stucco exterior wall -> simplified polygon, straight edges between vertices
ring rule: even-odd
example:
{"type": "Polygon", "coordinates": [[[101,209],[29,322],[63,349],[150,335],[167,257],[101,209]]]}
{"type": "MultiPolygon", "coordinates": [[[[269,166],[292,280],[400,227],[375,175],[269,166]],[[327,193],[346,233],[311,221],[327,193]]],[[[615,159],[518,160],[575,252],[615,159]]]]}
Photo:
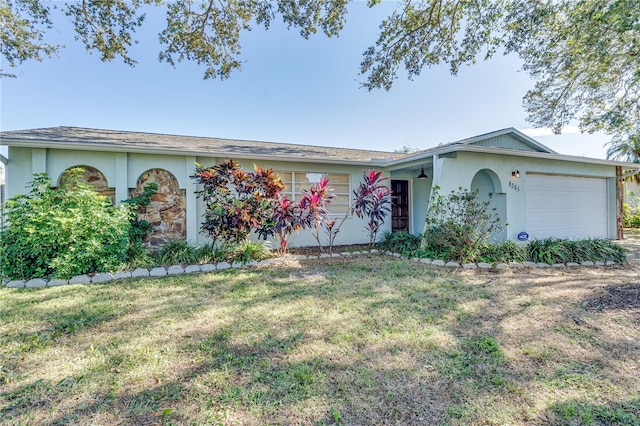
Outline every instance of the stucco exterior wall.
{"type": "MultiPolygon", "coordinates": [[[[207,241],[207,237],[199,232],[204,212],[204,203],[195,196],[198,189],[194,180],[189,177],[193,174],[196,161],[205,166],[211,166],[221,159],[210,157],[146,154],[71,150],[9,147],[9,161],[7,171],[8,197],[29,191],[25,184],[32,182],[32,173],[47,172],[55,184],[64,171],[71,167],[84,165],[94,167],[105,175],[109,186],[115,188],[117,202],[128,198],[129,190],[136,187],[138,178],[148,170],[158,168],[166,170],[175,176],[180,188],[185,190],[187,218],[186,237],[190,243],[203,243],[207,241]]],[[[238,162],[244,170],[251,171],[254,163],[262,167],[284,172],[302,172],[348,174],[350,179],[350,194],[360,181],[364,167],[305,163],[278,162],[258,160],[242,160],[238,162]]],[[[369,239],[364,227],[367,221],[353,217],[348,217],[337,236],[335,244],[344,244],[367,243],[369,239]]],[[[310,231],[303,230],[293,236],[290,241],[290,246],[316,245],[316,241],[310,231]]],[[[390,221],[386,221],[379,235],[390,228],[390,221]]],[[[326,236],[321,232],[322,241],[326,244],[326,236]]],[[[336,215],[339,219],[343,216],[336,215]]]]}
{"type": "MultiPolygon", "coordinates": [[[[460,151],[446,156],[434,156],[425,171],[430,179],[418,180],[411,165],[406,165],[392,172],[386,172],[384,176],[396,179],[407,179],[410,183],[411,201],[411,231],[415,234],[424,231],[424,221],[432,186],[438,185],[443,195],[460,187],[469,189],[476,174],[482,170],[490,171],[497,194],[503,194],[507,226],[505,238],[515,240],[519,232],[526,231],[526,206],[527,174],[538,173],[607,178],[609,207],[609,238],[615,238],[616,223],[615,210],[615,166],[509,155],[460,151]],[[521,173],[518,179],[510,175],[515,169],[521,173]]],[[[115,187],[115,201],[127,199],[130,188],[135,188],[139,176],[150,169],[161,168],[174,175],[186,197],[187,227],[186,237],[189,242],[204,242],[208,239],[199,232],[204,210],[203,202],[197,199],[195,193],[198,189],[194,180],[188,177],[193,174],[195,161],[207,166],[212,165],[223,158],[151,154],[139,154],[58,149],[10,147],[6,175],[7,197],[27,192],[34,173],[47,172],[55,183],[63,172],[70,167],[84,165],[94,167],[104,174],[110,187],[115,187]]],[[[254,162],[262,167],[284,172],[299,172],[349,174],[350,194],[360,181],[364,167],[316,163],[256,160],[239,160],[243,169],[252,171],[254,162]]],[[[366,220],[350,217],[345,222],[336,240],[336,244],[368,243],[368,237],[365,228],[366,220]]],[[[290,246],[316,245],[315,239],[309,231],[302,231],[292,237],[290,246]]],[[[391,221],[387,220],[379,234],[391,229],[391,221]]],[[[322,233],[323,242],[327,237],[322,233]]]]}
{"type": "Polygon", "coordinates": [[[194,157],[160,155],[150,154],[132,154],[117,152],[108,152],[73,150],[9,147],[9,162],[7,166],[8,197],[28,192],[27,184],[32,181],[32,174],[44,172],[48,173],[53,183],[57,184],[60,176],[64,171],[71,167],[84,165],[94,167],[105,175],[109,186],[115,188],[115,197],[116,203],[129,197],[129,190],[136,187],[137,179],[147,170],[155,168],[162,168],[174,175],[180,186],[186,192],[187,226],[187,240],[194,241],[198,238],[197,231],[198,219],[191,212],[196,212],[195,185],[188,176],[193,172],[194,157]]]}
{"type": "Polygon", "coordinates": [[[391,179],[409,180],[410,198],[410,233],[415,234],[419,234],[424,231],[425,221],[425,217],[428,206],[433,181],[433,177],[432,169],[424,168],[425,172],[429,179],[420,180],[416,179],[417,175],[414,170],[400,170],[391,172],[391,179]]]}
{"type": "Polygon", "coordinates": [[[461,187],[469,190],[474,176],[481,170],[490,170],[495,173],[501,189],[496,189],[497,192],[506,194],[506,239],[513,240],[517,239],[518,233],[527,229],[526,218],[526,206],[527,174],[536,173],[607,178],[610,211],[608,215],[609,221],[609,238],[615,238],[616,223],[615,210],[615,166],[583,163],[536,158],[491,154],[463,152],[458,152],[455,158],[439,158],[434,163],[434,169],[440,169],[434,173],[434,185],[440,185],[442,194],[446,194],[461,187]],[[517,169],[520,173],[520,178],[514,178],[511,173],[517,169]]]}
{"type": "Polygon", "coordinates": [[[6,164],[5,177],[5,188],[7,198],[26,192],[25,184],[32,181],[31,158],[31,153],[30,149],[12,147],[8,147],[8,157],[11,160],[6,164]]]}
{"type": "MultiPolygon", "coordinates": [[[[242,169],[246,171],[253,171],[254,163],[263,168],[270,168],[282,172],[290,172],[348,174],[350,178],[350,194],[354,190],[361,180],[364,167],[326,164],[256,160],[237,160],[242,169]]],[[[350,244],[364,244],[369,242],[368,235],[365,229],[366,221],[352,216],[347,218],[335,240],[335,245],[350,244]]],[[[310,230],[302,230],[292,236],[289,243],[289,247],[304,246],[312,246],[318,244],[310,230]]],[[[196,161],[206,167],[213,165],[224,158],[197,157],[196,161]]],[[[205,208],[204,203],[198,198],[197,207],[198,230],[201,223],[205,208]]],[[[390,220],[385,222],[382,229],[377,235],[381,236],[385,231],[392,229],[390,220]]],[[[204,243],[209,239],[204,235],[198,234],[197,242],[204,243]]],[[[321,231],[321,242],[326,245],[327,240],[325,232],[321,231]]],[[[275,239],[269,238],[273,247],[277,247],[275,239]]],[[[339,222],[344,215],[335,215],[339,222]]]]}

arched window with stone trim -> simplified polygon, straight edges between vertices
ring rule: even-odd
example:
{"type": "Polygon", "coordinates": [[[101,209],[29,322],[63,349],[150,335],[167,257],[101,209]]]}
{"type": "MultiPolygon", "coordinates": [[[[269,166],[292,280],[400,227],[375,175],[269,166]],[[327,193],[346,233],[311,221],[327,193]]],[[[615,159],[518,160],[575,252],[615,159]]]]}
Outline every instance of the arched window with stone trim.
{"type": "Polygon", "coordinates": [[[96,168],[84,165],[80,165],[67,168],[64,172],[62,172],[58,180],[58,186],[64,183],[67,174],[71,169],[80,168],[84,170],[82,177],[82,181],[91,186],[98,194],[108,197],[112,204],[115,204],[115,188],[109,187],[108,182],[104,174],[96,168]]]}
{"type": "Polygon", "coordinates": [[[158,191],[152,196],[150,204],[139,211],[140,218],[149,222],[154,228],[148,239],[149,246],[154,247],[169,239],[177,239],[186,240],[186,191],[180,188],[177,180],[173,174],[164,169],[156,168],[142,173],[138,179],[135,188],[130,190],[130,197],[136,196],[142,193],[145,185],[155,182],[158,186],[158,191]]]}

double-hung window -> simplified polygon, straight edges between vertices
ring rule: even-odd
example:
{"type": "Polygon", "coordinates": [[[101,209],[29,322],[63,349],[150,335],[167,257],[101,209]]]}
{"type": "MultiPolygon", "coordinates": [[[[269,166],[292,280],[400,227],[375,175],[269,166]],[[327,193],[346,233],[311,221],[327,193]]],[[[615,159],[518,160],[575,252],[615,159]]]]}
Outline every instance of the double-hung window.
{"type": "Polygon", "coordinates": [[[280,193],[294,201],[300,201],[304,190],[308,190],[312,184],[317,183],[323,178],[328,179],[328,185],[334,190],[329,193],[333,195],[327,208],[330,214],[335,215],[343,215],[349,210],[350,202],[350,175],[348,174],[293,172],[281,172],[277,171],[277,173],[287,187],[280,193]]]}

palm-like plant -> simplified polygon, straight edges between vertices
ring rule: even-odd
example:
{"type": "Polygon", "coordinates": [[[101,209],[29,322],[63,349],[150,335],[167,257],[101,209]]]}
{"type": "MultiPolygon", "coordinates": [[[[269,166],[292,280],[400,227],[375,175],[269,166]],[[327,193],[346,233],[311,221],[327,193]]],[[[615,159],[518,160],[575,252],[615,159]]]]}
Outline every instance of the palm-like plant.
{"type": "MultiPolygon", "coordinates": [[[[610,142],[607,143],[608,147],[607,152],[607,159],[618,160],[622,160],[635,163],[640,163],[640,134],[630,135],[628,139],[624,141],[614,139],[610,142]]],[[[640,176],[637,174],[630,177],[635,183],[640,183],[640,176]]]]}
{"type": "Polygon", "coordinates": [[[631,135],[626,141],[614,140],[606,144],[610,146],[607,150],[607,159],[619,159],[636,163],[640,162],[640,133],[635,135],[631,135]]]}

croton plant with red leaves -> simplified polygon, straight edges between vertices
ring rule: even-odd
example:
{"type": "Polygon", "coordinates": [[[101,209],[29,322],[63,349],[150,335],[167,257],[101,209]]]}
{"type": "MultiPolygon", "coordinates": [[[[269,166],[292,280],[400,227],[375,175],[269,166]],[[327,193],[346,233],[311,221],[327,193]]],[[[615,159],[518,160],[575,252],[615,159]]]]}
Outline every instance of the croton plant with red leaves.
{"type": "Polygon", "coordinates": [[[198,191],[197,196],[203,199],[206,209],[201,229],[209,235],[215,242],[221,240],[225,243],[238,243],[247,239],[251,232],[255,232],[263,238],[273,234],[275,230],[274,211],[277,206],[280,193],[285,186],[272,169],[263,169],[254,165],[254,172],[244,172],[235,161],[228,159],[210,167],[204,167],[197,163],[195,172],[192,177],[202,186],[202,190],[198,191]]]}
{"type": "Polygon", "coordinates": [[[317,183],[313,183],[308,190],[303,190],[303,194],[299,202],[294,202],[285,197],[282,198],[279,207],[274,210],[274,218],[276,222],[276,233],[280,244],[280,253],[285,254],[290,238],[293,233],[302,229],[311,229],[315,224],[325,220],[328,215],[327,207],[332,196],[329,192],[333,190],[328,186],[328,179],[322,179],[317,183]]]}
{"type": "Polygon", "coordinates": [[[251,233],[255,232],[264,239],[273,234],[278,238],[281,253],[285,253],[291,235],[296,231],[310,227],[327,216],[326,207],[331,197],[327,179],[323,179],[303,192],[301,199],[295,202],[280,194],[285,187],[278,175],[271,169],[264,169],[254,165],[254,172],[244,172],[234,160],[225,160],[211,167],[204,167],[196,163],[196,170],[192,177],[202,186],[202,190],[197,193],[198,197],[202,198],[206,207],[205,217],[201,227],[215,242],[220,240],[224,243],[238,243],[248,238],[251,233]]]}
{"type": "Polygon", "coordinates": [[[392,190],[382,183],[389,178],[382,178],[382,173],[371,170],[363,172],[363,180],[353,192],[355,197],[348,211],[339,223],[334,217],[330,219],[327,207],[333,197],[328,179],[322,179],[303,192],[300,200],[294,201],[280,194],[285,186],[278,175],[271,169],[264,169],[254,165],[254,172],[244,172],[235,161],[228,159],[210,167],[204,167],[197,163],[193,177],[203,188],[196,194],[204,201],[206,208],[201,230],[207,233],[215,242],[220,240],[224,243],[239,243],[247,239],[251,233],[255,232],[264,239],[274,234],[278,239],[280,253],[285,253],[292,234],[298,230],[315,228],[315,236],[320,246],[319,229],[326,229],[330,251],[342,225],[348,216],[353,215],[368,220],[366,227],[369,233],[371,246],[375,243],[377,234],[386,217],[390,212],[391,196],[392,190]]]}

